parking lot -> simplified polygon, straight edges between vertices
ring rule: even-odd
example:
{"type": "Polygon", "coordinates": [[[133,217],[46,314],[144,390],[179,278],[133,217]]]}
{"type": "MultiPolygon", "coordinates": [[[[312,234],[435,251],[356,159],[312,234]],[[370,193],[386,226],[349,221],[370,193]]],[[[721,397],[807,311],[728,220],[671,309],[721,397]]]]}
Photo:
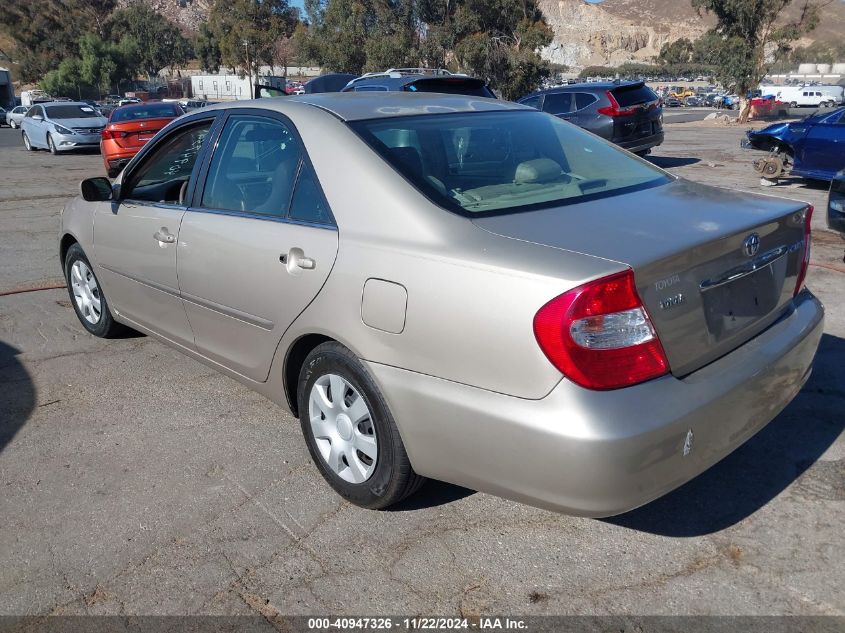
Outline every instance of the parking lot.
{"type": "Polygon", "coordinates": [[[842,526],[845,521],[845,385],[841,376],[845,358],[845,241],[824,229],[825,187],[789,178],[776,187],[762,187],[750,166],[751,154],[739,147],[743,127],[708,121],[667,122],[666,141],[649,159],[674,173],[703,183],[805,200],[815,205],[813,255],[807,284],[826,305],[828,319],[812,378],[791,405],[757,436],[712,469],[671,494],[629,514],[604,520],[569,517],[432,481],[419,494],[389,512],[366,511],[339,500],[312,465],[296,419],[239,384],[149,338],[138,336],[106,341],[89,336],[78,323],[64,289],[40,289],[62,284],[56,244],[60,209],[83,177],[104,174],[100,155],[25,152],[17,131],[0,128],[0,487],[0,614],[396,614],[477,616],[491,614],[730,614],[845,615],[845,552],[842,526]]]}

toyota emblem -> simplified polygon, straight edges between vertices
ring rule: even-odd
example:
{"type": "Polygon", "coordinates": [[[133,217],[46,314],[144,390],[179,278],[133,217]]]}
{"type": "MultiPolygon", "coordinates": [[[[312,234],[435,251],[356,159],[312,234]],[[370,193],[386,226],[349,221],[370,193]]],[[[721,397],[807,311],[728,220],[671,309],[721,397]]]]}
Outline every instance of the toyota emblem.
{"type": "Polygon", "coordinates": [[[744,239],[742,246],[742,250],[744,254],[748,257],[753,257],[758,252],[760,244],[760,239],[758,233],[753,233],[748,236],[744,239]]]}

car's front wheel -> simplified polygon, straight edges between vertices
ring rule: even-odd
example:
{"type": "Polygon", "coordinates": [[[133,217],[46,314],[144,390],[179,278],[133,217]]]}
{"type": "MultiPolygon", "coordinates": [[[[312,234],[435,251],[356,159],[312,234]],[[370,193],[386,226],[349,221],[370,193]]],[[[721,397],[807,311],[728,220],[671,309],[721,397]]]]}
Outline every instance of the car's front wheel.
{"type": "Polygon", "coordinates": [[[328,342],[318,346],[307,357],[300,372],[297,397],[301,427],[312,458],[326,481],[343,497],[355,505],[372,509],[382,509],[394,504],[415,492],[425,480],[414,472],[394,420],[378,387],[356,356],[337,342],[328,342]]]}
{"type": "Polygon", "coordinates": [[[68,249],[65,260],[65,273],[68,291],[76,314],[84,328],[93,335],[104,338],[110,338],[123,332],[127,328],[114,320],[105,297],[91,265],[84,252],[78,244],[74,244],[68,249]]]}
{"type": "Polygon", "coordinates": [[[22,138],[24,146],[27,151],[34,151],[35,149],[30,140],[26,132],[22,132],[22,138]]]}
{"type": "Polygon", "coordinates": [[[47,136],[47,140],[48,148],[51,154],[56,155],[58,151],[56,147],[53,139],[51,135],[49,133],[47,136]]]}

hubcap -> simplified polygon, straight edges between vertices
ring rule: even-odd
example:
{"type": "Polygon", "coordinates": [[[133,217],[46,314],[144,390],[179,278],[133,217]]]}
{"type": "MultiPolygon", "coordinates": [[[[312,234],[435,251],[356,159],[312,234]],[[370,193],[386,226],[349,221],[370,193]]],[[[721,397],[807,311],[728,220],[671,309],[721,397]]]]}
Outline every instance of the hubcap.
{"type": "Polygon", "coordinates": [[[314,439],[321,456],[330,469],[345,481],[357,484],[370,478],[376,466],[378,454],[375,430],[367,404],[359,392],[344,378],[335,374],[326,374],[317,379],[312,387],[309,397],[309,418],[314,439]]]}
{"type": "Polygon", "coordinates": [[[81,260],[77,260],[71,266],[71,286],[77,307],[80,313],[90,324],[95,325],[101,320],[101,297],[96,278],[88,266],[81,260]]]}

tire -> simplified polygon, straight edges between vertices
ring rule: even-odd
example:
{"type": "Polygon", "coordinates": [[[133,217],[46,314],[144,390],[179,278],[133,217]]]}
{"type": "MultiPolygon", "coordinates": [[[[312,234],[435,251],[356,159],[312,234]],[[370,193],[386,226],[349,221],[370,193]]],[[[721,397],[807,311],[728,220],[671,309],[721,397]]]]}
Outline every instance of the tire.
{"type": "Polygon", "coordinates": [[[790,101],[789,107],[792,109],[797,108],[798,106],[797,102],[793,102],[795,101],[791,102],[790,101]]]}
{"type": "Polygon", "coordinates": [[[110,338],[125,332],[127,328],[114,320],[105,297],[100,288],[100,284],[93,272],[93,268],[79,244],[75,243],[68,249],[65,259],[65,276],[70,300],[80,322],[87,331],[95,336],[103,338],[110,338]],[[92,296],[99,301],[99,315],[95,309],[96,301],[86,301],[85,297],[90,300],[92,296]],[[86,271],[91,274],[83,280],[77,273],[86,271]],[[92,279],[95,287],[91,293],[90,287],[92,279]],[[77,263],[82,266],[76,267],[77,263]]]}
{"type": "Polygon", "coordinates": [[[24,146],[25,147],[27,151],[35,151],[35,147],[32,144],[26,132],[22,132],[22,138],[24,146]]]}
{"type": "Polygon", "coordinates": [[[414,473],[394,420],[378,387],[361,363],[348,349],[335,342],[327,342],[316,347],[307,357],[300,372],[297,393],[298,408],[302,431],[312,458],[321,474],[336,492],[351,503],[367,509],[382,509],[397,503],[417,491],[426,479],[414,473]],[[365,442],[372,439],[368,446],[377,456],[370,464],[366,463],[369,457],[356,448],[358,441],[365,442]],[[332,392],[332,385],[340,385],[343,391],[342,397],[332,392]],[[325,436],[319,431],[321,418],[326,421],[325,436]],[[359,397],[366,407],[364,416],[360,404],[356,405],[359,397]],[[322,402],[322,408],[312,402],[312,394],[317,402],[322,402]],[[341,414],[332,420],[334,410],[341,414]],[[317,422],[312,426],[312,412],[317,422]]]}
{"type": "Polygon", "coordinates": [[[10,127],[13,129],[17,129],[17,125],[15,121],[13,119],[10,123],[10,127]]]}
{"type": "Polygon", "coordinates": [[[48,132],[47,137],[47,142],[48,148],[51,154],[55,155],[59,152],[57,150],[54,142],[51,135],[48,132]]]}

